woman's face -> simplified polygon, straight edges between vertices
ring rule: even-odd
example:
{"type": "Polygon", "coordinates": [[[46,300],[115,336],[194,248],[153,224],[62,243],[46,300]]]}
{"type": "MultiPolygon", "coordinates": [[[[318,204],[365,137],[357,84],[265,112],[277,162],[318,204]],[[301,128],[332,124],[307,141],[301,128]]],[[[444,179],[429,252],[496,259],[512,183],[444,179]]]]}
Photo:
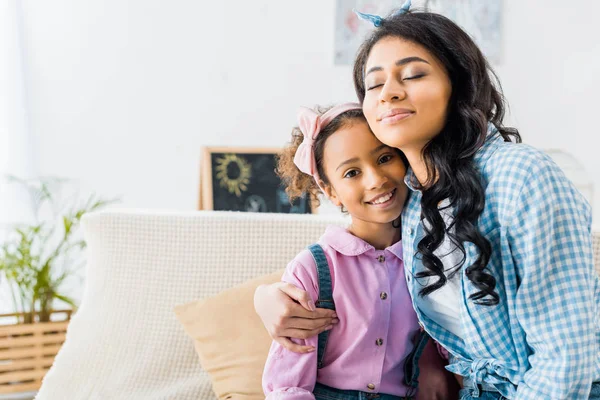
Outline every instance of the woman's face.
{"type": "Polygon", "coordinates": [[[415,151],[420,152],[425,145],[441,131],[445,124],[448,106],[452,90],[449,76],[440,61],[420,45],[395,37],[386,37],[377,42],[371,50],[365,66],[365,97],[363,103],[363,111],[373,132],[382,143],[398,148],[408,154],[415,151]]]}

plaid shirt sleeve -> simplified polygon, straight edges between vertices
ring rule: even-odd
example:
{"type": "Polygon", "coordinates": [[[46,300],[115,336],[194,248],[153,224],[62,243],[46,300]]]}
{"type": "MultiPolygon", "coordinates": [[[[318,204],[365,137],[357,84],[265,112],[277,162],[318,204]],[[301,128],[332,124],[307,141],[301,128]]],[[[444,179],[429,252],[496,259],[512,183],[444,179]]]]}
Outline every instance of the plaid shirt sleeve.
{"type": "Polygon", "coordinates": [[[591,235],[591,210],[589,205],[553,162],[543,157],[530,169],[529,176],[515,201],[514,211],[508,229],[508,238],[519,279],[516,300],[514,306],[517,317],[527,336],[527,341],[533,352],[529,357],[531,367],[518,384],[516,399],[588,399],[593,378],[594,358],[598,353],[595,332],[593,309],[594,294],[592,290],[594,275],[591,235]]]}

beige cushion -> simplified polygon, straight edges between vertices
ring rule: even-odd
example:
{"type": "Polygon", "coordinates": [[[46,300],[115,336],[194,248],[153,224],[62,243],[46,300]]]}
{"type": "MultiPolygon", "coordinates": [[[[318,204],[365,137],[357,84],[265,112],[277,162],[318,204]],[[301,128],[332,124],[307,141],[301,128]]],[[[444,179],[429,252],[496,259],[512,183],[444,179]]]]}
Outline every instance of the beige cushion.
{"type": "Polygon", "coordinates": [[[222,292],[215,296],[176,307],[175,312],[186,332],[193,340],[202,367],[210,376],[214,391],[219,399],[234,399],[255,400],[264,399],[261,383],[262,374],[271,342],[271,339],[253,308],[253,297],[255,289],[261,284],[268,284],[280,281],[283,270],[263,276],[222,292]]]}

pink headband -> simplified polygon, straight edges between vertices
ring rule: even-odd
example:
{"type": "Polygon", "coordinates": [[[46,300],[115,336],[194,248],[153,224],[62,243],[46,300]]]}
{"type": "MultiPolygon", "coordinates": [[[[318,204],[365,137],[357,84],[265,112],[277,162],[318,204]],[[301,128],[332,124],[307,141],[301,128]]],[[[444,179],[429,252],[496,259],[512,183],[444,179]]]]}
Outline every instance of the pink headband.
{"type": "Polygon", "coordinates": [[[303,141],[297,150],[294,158],[294,162],[301,171],[312,176],[323,193],[326,194],[322,186],[321,188],[314,152],[314,142],[321,131],[335,118],[346,111],[355,110],[362,110],[361,105],[357,103],[345,103],[333,107],[322,115],[318,114],[311,109],[303,107],[300,108],[297,115],[299,127],[304,137],[303,141]]]}

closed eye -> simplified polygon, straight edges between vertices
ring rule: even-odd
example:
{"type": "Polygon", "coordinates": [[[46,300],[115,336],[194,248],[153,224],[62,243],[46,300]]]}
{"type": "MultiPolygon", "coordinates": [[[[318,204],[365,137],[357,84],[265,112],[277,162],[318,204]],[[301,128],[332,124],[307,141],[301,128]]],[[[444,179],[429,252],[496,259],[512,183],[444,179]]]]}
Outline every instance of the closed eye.
{"type": "Polygon", "coordinates": [[[379,85],[375,85],[367,88],[367,91],[369,91],[383,86],[383,84],[377,84],[379,85]]]}
{"type": "MultiPolygon", "coordinates": [[[[409,80],[414,80],[419,79],[427,75],[425,74],[418,74],[414,75],[403,78],[404,81],[409,80]]],[[[367,87],[366,91],[368,91],[379,88],[383,86],[383,84],[378,84],[371,86],[367,87]]]]}
{"type": "Polygon", "coordinates": [[[411,76],[410,76],[403,79],[404,80],[413,80],[421,78],[425,76],[425,74],[419,74],[411,76]]]}

